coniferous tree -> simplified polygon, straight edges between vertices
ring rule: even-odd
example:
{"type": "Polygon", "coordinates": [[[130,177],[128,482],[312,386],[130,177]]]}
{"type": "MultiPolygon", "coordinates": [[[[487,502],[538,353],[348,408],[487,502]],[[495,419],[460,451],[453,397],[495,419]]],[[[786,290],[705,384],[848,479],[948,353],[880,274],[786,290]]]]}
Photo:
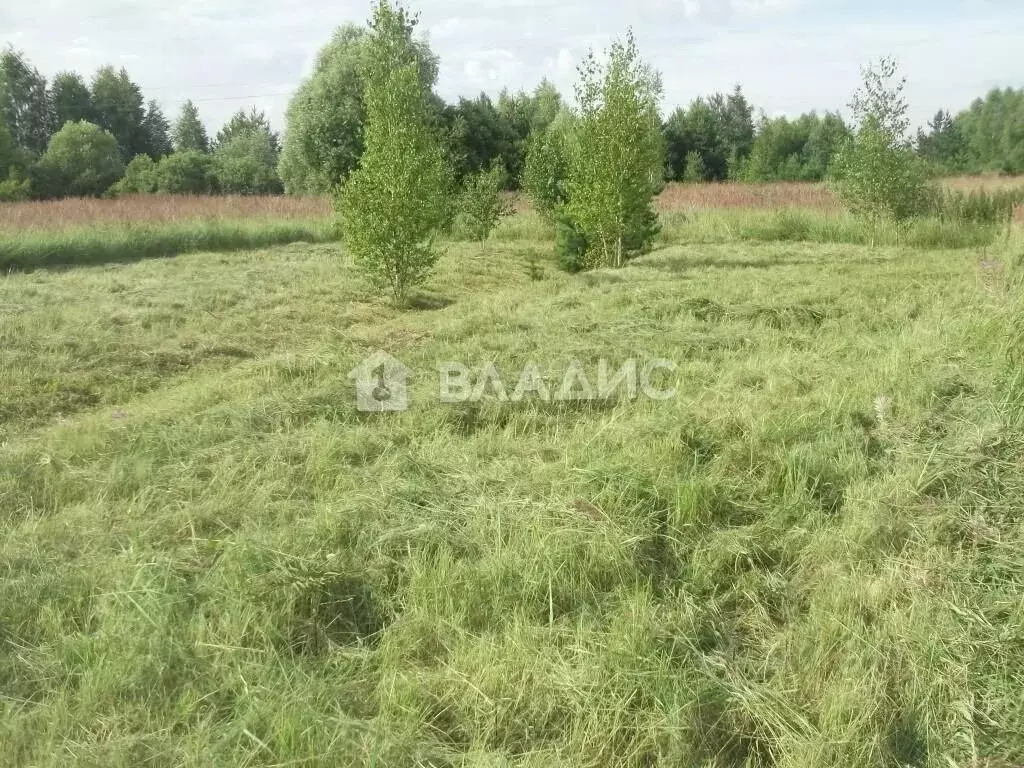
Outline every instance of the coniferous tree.
{"type": "Polygon", "coordinates": [[[205,127],[200,119],[198,110],[193,102],[189,100],[183,105],[181,113],[173,128],[171,137],[174,150],[179,153],[189,151],[206,153],[210,148],[209,141],[205,127]]]}
{"type": "Polygon", "coordinates": [[[154,160],[158,160],[172,153],[173,148],[170,136],[170,125],[158,103],[154,100],[149,100],[142,125],[145,136],[146,144],[145,153],[154,160]]]}

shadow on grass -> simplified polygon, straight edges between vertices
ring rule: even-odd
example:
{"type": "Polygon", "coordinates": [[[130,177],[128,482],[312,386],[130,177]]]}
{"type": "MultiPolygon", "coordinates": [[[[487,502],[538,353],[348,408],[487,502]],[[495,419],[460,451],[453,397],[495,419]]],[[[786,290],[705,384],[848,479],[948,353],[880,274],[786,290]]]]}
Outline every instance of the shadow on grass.
{"type": "Polygon", "coordinates": [[[449,297],[433,294],[421,293],[409,298],[406,305],[408,309],[419,311],[439,311],[455,304],[455,300],[449,297]]]}

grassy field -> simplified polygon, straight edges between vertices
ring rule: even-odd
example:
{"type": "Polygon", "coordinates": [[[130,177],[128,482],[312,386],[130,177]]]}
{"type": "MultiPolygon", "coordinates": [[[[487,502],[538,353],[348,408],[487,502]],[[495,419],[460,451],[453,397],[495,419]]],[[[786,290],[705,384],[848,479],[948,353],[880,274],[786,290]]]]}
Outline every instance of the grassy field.
{"type": "MultiPolygon", "coordinates": [[[[284,244],[335,242],[340,236],[328,197],[205,197],[140,195],[110,200],[79,199],[0,204],[0,272],[124,262],[206,251],[238,251],[284,244]]],[[[658,207],[665,216],[666,230],[663,244],[697,241],[722,243],[731,241],[858,243],[867,242],[864,227],[842,211],[825,184],[791,183],[753,184],[725,183],[721,184],[670,184],[658,198],[658,207]]],[[[913,247],[984,247],[994,242],[990,228],[944,223],[931,219],[915,222],[905,243],[913,247]]],[[[978,177],[946,180],[947,186],[960,190],[1001,188],[1018,182],[998,178],[978,177]]],[[[896,244],[896,232],[890,227],[878,233],[878,244],[896,244]]],[[[513,205],[519,213],[531,213],[529,202],[517,194],[513,205]]],[[[1024,222],[1024,206],[1017,211],[1017,219],[1024,222]]]]}
{"type": "Polygon", "coordinates": [[[1021,240],[984,252],[791,243],[701,243],[697,234],[622,269],[573,277],[555,270],[541,229],[520,216],[486,245],[452,245],[412,311],[372,299],[337,245],[302,245],[5,276],[0,282],[0,760],[3,766],[620,766],[1001,768],[1024,762],[1024,473],[1016,273],[1021,240]],[[439,403],[438,363],[497,364],[511,385],[528,361],[541,365],[555,386],[574,357],[592,372],[599,361],[664,358],[678,363],[672,401],[439,403]],[[410,411],[383,416],[358,413],[348,371],[378,348],[394,354],[412,370],[410,411]]]}

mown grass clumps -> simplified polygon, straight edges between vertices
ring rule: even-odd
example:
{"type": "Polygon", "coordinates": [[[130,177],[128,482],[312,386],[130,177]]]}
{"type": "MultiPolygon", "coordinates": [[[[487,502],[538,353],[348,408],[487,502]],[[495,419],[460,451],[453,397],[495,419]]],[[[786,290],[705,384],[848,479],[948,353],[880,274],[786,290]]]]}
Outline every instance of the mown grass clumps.
{"type": "Polygon", "coordinates": [[[170,224],[92,227],[78,230],[34,231],[0,236],[0,271],[28,270],[41,268],[123,262],[205,251],[239,251],[297,242],[319,243],[336,240],[338,236],[333,223],[321,221],[300,222],[292,221],[199,221],[170,224]]]}
{"type": "Polygon", "coordinates": [[[195,255],[94,269],[10,274],[0,284],[0,388],[7,394],[0,424],[0,765],[34,765],[556,766],[763,768],[1015,765],[1024,753],[1019,669],[1024,668],[1024,541],[1017,500],[1024,496],[1024,421],[1020,407],[1017,250],[990,252],[996,271],[965,252],[789,242],[674,246],[585,278],[554,269],[550,239],[530,239],[529,221],[505,220],[497,243],[455,244],[428,282],[430,310],[397,310],[375,299],[334,245],[195,255]],[[556,387],[571,358],[593,371],[598,359],[673,359],[677,397],[663,402],[623,396],[595,402],[439,403],[437,364],[458,360],[475,372],[493,360],[510,386],[529,361],[556,387]],[[387,349],[411,369],[409,412],[359,414],[347,373],[375,349],[387,349]],[[519,266],[543,259],[543,281],[519,266]]]}

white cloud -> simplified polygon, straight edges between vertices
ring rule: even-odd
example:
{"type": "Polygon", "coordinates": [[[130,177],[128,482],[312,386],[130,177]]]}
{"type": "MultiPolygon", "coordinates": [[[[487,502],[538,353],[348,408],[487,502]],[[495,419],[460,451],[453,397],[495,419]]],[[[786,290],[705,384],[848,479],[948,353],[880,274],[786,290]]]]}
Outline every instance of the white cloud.
{"type": "MultiPolygon", "coordinates": [[[[589,47],[601,48],[632,24],[644,56],[664,74],[667,107],[685,103],[697,95],[742,84],[753,102],[771,114],[843,107],[857,83],[860,64],[884,54],[895,54],[903,63],[916,120],[924,121],[939,107],[959,109],[994,85],[1020,85],[1024,80],[1024,58],[1018,54],[1024,34],[1024,10],[1018,0],[935,0],[908,13],[904,4],[870,12],[856,0],[668,0],[635,0],[628,4],[607,0],[421,0],[422,26],[441,59],[440,93],[450,99],[487,90],[530,88],[546,76],[567,94],[571,93],[576,64],[589,47]]],[[[90,75],[100,64],[125,62],[147,96],[159,99],[172,114],[187,97],[196,100],[206,121],[215,129],[236,109],[258,102],[280,127],[289,96],[336,25],[366,20],[368,0],[309,0],[291,6],[265,0],[38,0],[0,9],[0,38],[26,50],[31,60],[48,75],[69,67],[90,75]]]]}

